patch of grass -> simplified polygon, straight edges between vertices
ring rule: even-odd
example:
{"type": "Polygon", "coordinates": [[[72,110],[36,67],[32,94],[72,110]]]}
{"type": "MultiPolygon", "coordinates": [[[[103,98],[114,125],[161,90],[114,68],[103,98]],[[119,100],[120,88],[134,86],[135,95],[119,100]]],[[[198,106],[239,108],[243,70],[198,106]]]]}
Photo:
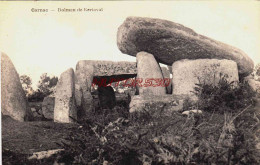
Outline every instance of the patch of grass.
{"type": "Polygon", "coordinates": [[[30,154],[34,152],[43,151],[45,150],[56,149],[60,147],[57,143],[60,143],[61,139],[63,139],[69,135],[68,128],[75,128],[77,125],[70,124],[66,124],[56,123],[49,121],[21,122],[17,121],[7,116],[2,116],[2,147],[16,153],[25,154],[30,154]]]}

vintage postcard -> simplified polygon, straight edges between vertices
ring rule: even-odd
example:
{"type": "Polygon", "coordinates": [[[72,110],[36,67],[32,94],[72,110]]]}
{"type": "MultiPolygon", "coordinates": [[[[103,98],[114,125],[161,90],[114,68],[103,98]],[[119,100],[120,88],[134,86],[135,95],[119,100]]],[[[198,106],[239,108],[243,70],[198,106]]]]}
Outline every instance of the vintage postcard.
{"type": "Polygon", "coordinates": [[[260,164],[260,16],[260,1],[0,1],[0,43],[1,65],[1,140],[2,164],[72,164],[115,165],[204,164],[260,164]]]}

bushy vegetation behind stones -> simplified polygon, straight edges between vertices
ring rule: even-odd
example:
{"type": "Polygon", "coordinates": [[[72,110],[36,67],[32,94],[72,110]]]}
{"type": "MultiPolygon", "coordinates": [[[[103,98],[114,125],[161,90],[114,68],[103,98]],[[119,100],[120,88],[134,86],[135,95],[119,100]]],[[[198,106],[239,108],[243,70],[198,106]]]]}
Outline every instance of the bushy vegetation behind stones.
{"type": "Polygon", "coordinates": [[[79,121],[79,126],[77,130],[71,130],[71,135],[63,142],[62,147],[66,149],[62,154],[59,161],[68,163],[91,164],[173,164],[259,164],[259,151],[256,147],[258,140],[257,130],[259,130],[259,115],[252,106],[254,94],[245,83],[238,83],[236,87],[229,83],[223,78],[218,85],[218,87],[202,84],[198,84],[196,91],[199,98],[198,107],[203,109],[203,114],[192,114],[185,116],[178,112],[173,112],[172,115],[165,115],[163,110],[154,109],[153,107],[145,107],[143,111],[129,114],[127,108],[120,105],[111,110],[107,110],[96,112],[91,112],[88,114],[89,118],[84,121],[79,121]]]}
{"type": "Polygon", "coordinates": [[[58,80],[58,77],[54,76],[50,76],[46,73],[44,73],[40,76],[40,80],[38,81],[37,88],[36,90],[33,90],[32,85],[32,80],[29,76],[25,75],[21,75],[20,77],[20,81],[25,92],[27,98],[29,102],[36,102],[43,101],[44,97],[45,97],[53,93],[57,84],[58,80]]]}
{"type": "Polygon", "coordinates": [[[218,113],[231,112],[236,112],[250,105],[254,104],[254,96],[256,96],[256,92],[251,88],[247,81],[236,82],[232,81],[232,82],[227,81],[227,75],[220,75],[220,79],[218,85],[213,85],[202,83],[204,84],[198,84],[195,88],[195,93],[198,97],[197,108],[205,111],[209,111],[218,113]]]}

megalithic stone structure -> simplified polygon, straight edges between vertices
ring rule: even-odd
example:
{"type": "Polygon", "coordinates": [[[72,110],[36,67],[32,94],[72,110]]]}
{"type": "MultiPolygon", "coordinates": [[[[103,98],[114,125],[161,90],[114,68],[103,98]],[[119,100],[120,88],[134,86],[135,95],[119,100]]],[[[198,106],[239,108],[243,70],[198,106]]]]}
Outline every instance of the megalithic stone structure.
{"type": "Polygon", "coordinates": [[[189,60],[185,59],[187,60],[181,60],[174,63],[173,62],[172,68],[173,76],[172,74],[173,90],[173,94],[178,95],[187,95],[191,97],[195,97],[194,92],[194,87],[196,87],[196,84],[210,84],[217,85],[222,76],[226,76],[225,77],[228,82],[233,82],[231,81],[237,82],[239,81],[237,65],[235,61],[223,59],[225,60],[211,59],[205,59],[189,60]]]}
{"type": "Polygon", "coordinates": [[[19,76],[12,62],[8,56],[3,53],[0,52],[1,56],[1,111],[3,115],[7,115],[11,117],[16,120],[21,121],[33,120],[33,116],[31,111],[24,91],[21,84],[19,76]]]}
{"type": "Polygon", "coordinates": [[[163,80],[163,76],[159,65],[155,59],[153,55],[146,52],[140,52],[136,54],[137,66],[137,78],[142,80],[142,86],[139,86],[139,95],[165,95],[166,93],[166,89],[165,87],[160,85],[158,86],[153,86],[153,84],[156,85],[155,79],[162,80],[163,80]],[[151,81],[151,83],[149,82],[147,81],[151,81]],[[147,86],[144,85],[147,84],[147,86]]]}
{"type": "Polygon", "coordinates": [[[93,79],[94,73],[94,66],[90,64],[85,64],[80,66],[80,69],[76,69],[75,80],[75,92],[76,104],[79,112],[78,113],[79,117],[84,118],[88,112],[90,112],[93,108],[93,99],[91,95],[91,87],[93,79]]]}
{"type": "Polygon", "coordinates": [[[115,97],[113,93],[112,95],[111,88],[107,87],[107,86],[111,81],[116,82],[130,78],[136,77],[137,72],[136,69],[136,62],[127,62],[123,61],[119,62],[107,61],[102,61],[82,60],[77,63],[75,74],[75,93],[76,101],[79,112],[79,117],[83,117],[94,108],[93,101],[91,94],[91,85],[100,85],[103,87],[99,88],[99,101],[101,101],[100,105],[103,105],[112,103],[113,105],[107,107],[114,108],[115,97]],[[108,98],[109,96],[111,100],[107,102],[102,98],[108,98]]]}
{"type": "Polygon", "coordinates": [[[198,34],[191,29],[184,26],[180,24],[165,20],[160,19],[137,17],[128,17],[118,29],[117,36],[117,45],[121,52],[129,55],[136,56],[137,53],[141,51],[145,51],[153,54],[157,61],[167,65],[171,65],[176,61],[184,59],[225,59],[232,60],[236,62],[238,66],[239,76],[246,76],[250,74],[253,70],[254,64],[251,58],[241,50],[239,49],[223,43],[198,34]]]}
{"type": "Polygon", "coordinates": [[[74,119],[77,120],[77,112],[75,96],[75,81],[74,70],[71,68],[61,74],[57,85],[56,88],[55,100],[54,113],[54,120],[55,122],[66,123],[70,123],[74,122],[74,119]]]}

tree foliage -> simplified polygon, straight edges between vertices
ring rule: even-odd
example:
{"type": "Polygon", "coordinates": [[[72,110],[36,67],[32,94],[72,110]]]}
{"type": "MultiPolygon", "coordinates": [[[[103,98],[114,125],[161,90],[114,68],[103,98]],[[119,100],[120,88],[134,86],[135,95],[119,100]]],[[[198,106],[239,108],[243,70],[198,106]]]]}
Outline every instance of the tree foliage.
{"type": "Polygon", "coordinates": [[[48,73],[43,73],[40,77],[40,79],[37,86],[40,92],[41,92],[45,95],[47,96],[48,95],[52,93],[53,91],[53,89],[56,85],[58,81],[58,77],[54,76],[52,77],[47,74],[48,73]]]}
{"type": "Polygon", "coordinates": [[[27,75],[21,75],[20,77],[20,81],[27,97],[33,93],[33,90],[31,84],[32,86],[32,79],[27,75]]]}
{"type": "Polygon", "coordinates": [[[55,87],[58,81],[58,77],[54,76],[50,76],[46,73],[44,73],[40,76],[40,80],[38,82],[37,89],[34,91],[31,86],[32,85],[32,81],[30,77],[25,75],[20,76],[20,79],[23,86],[24,91],[25,90],[28,101],[32,102],[39,101],[43,101],[44,97],[48,96],[48,95],[52,94],[55,89],[55,87]]]}

